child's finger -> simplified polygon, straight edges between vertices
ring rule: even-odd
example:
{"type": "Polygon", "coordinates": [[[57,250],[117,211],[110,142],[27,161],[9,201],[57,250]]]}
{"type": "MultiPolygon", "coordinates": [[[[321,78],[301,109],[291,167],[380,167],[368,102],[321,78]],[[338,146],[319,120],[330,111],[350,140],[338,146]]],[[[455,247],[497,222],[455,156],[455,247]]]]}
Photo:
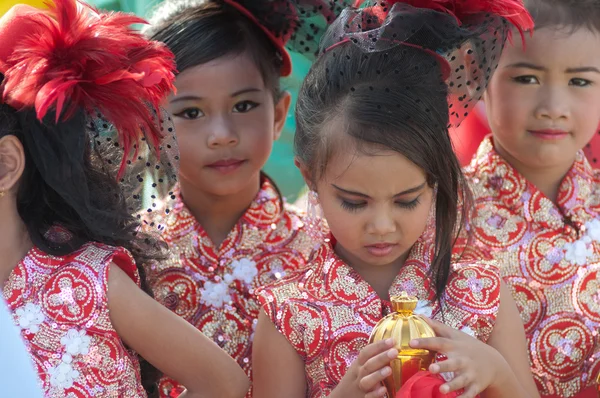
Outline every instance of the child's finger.
{"type": "Polygon", "coordinates": [[[442,337],[430,337],[432,338],[427,338],[411,340],[409,344],[412,348],[416,348],[427,349],[431,351],[440,352],[446,354],[454,349],[454,343],[450,340],[446,338],[442,337]]]}
{"type": "Polygon", "coordinates": [[[452,328],[447,325],[437,321],[430,318],[424,317],[426,321],[432,328],[437,336],[441,337],[452,338],[457,332],[458,331],[452,328]]]}
{"type": "Polygon", "coordinates": [[[394,349],[389,350],[375,356],[370,359],[363,365],[359,371],[359,376],[362,377],[378,372],[383,368],[389,366],[392,359],[396,358],[398,354],[398,350],[394,349]]]}
{"type": "Polygon", "coordinates": [[[361,378],[359,382],[359,388],[364,392],[369,392],[377,388],[385,378],[392,374],[392,370],[388,365],[382,368],[361,378]]]}
{"type": "Polygon", "coordinates": [[[394,346],[394,342],[393,339],[388,339],[380,341],[375,343],[365,346],[360,352],[357,359],[360,366],[363,366],[367,361],[373,357],[386,351],[394,346]]]}
{"type": "Polygon", "coordinates": [[[457,398],[475,398],[480,391],[478,391],[478,387],[474,385],[472,385],[465,389],[465,391],[457,398]]]}
{"type": "Polygon", "coordinates": [[[365,398],[379,398],[384,397],[387,391],[385,387],[382,386],[370,392],[365,395],[365,398]]]}
{"type": "Polygon", "coordinates": [[[434,363],[429,366],[429,371],[434,374],[446,372],[456,372],[464,367],[464,360],[461,358],[453,358],[434,363]]]}
{"type": "Polygon", "coordinates": [[[463,374],[457,376],[450,381],[444,384],[440,388],[440,392],[446,394],[453,391],[457,391],[466,388],[471,382],[470,378],[463,374]]]}

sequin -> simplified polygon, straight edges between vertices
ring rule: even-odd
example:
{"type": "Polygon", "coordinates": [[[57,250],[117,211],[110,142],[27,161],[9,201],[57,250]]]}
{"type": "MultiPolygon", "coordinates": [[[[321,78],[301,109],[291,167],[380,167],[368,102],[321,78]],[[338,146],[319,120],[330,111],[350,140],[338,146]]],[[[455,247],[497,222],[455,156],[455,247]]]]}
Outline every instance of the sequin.
{"type": "MultiPolygon", "coordinates": [[[[591,386],[600,371],[600,342],[597,331],[600,326],[600,227],[600,171],[593,170],[581,152],[560,185],[556,205],[499,156],[494,149],[491,138],[487,138],[481,145],[476,156],[466,171],[474,193],[476,210],[470,226],[475,238],[475,247],[467,248],[467,253],[476,257],[493,257],[500,267],[501,275],[511,290],[522,317],[528,341],[533,375],[542,396],[574,397],[591,386]],[[502,223],[496,222],[499,216],[508,221],[502,223]]],[[[463,241],[456,249],[461,251],[465,246],[463,241]]]]}

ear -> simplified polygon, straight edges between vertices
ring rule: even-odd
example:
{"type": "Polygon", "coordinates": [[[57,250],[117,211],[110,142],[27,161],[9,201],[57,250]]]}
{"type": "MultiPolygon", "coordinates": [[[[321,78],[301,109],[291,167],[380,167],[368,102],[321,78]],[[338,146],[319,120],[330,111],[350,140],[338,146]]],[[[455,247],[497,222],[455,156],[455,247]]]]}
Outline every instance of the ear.
{"type": "Polygon", "coordinates": [[[313,180],[313,177],[309,170],[306,166],[302,160],[295,156],[294,163],[298,169],[299,169],[304,180],[309,189],[315,191],[316,189],[316,185],[313,180]]]}
{"type": "Polygon", "coordinates": [[[26,160],[22,143],[15,135],[8,135],[0,138],[0,191],[10,191],[15,189],[24,171],[26,160]]]}
{"type": "Polygon", "coordinates": [[[286,91],[287,92],[282,93],[281,97],[275,106],[274,123],[274,140],[278,140],[280,138],[289,110],[291,102],[291,97],[290,93],[286,91]]]}

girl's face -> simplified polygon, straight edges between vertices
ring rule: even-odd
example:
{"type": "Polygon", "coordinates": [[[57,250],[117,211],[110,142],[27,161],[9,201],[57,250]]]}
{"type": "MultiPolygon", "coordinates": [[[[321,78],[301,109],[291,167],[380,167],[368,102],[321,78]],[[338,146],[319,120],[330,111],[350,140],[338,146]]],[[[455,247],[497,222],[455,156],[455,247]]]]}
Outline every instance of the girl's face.
{"type": "Polygon", "coordinates": [[[586,145],[597,131],[600,123],[600,52],[589,50],[600,47],[600,34],[583,28],[571,32],[550,27],[546,27],[535,31],[531,37],[526,36],[525,48],[520,40],[514,40],[513,45],[507,45],[500,60],[498,68],[491,80],[484,98],[488,117],[494,136],[494,143],[498,151],[515,166],[541,170],[556,166],[569,168],[575,159],[576,153],[586,145]]]}
{"type": "Polygon", "coordinates": [[[362,154],[363,151],[350,150],[338,151],[330,159],[323,177],[316,183],[316,187],[325,218],[337,242],[336,251],[345,261],[355,266],[381,266],[404,260],[412,246],[423,233],[427,224],[433,200],[433,189],[427,184],[425,172],[398,152],[374,148],[373,155],[362,154]]]}
{"type": "Polygon", "coordinates": [[[260,72],[253,60],[246,54],[235,56],[227,56],[185,70],[177,76],[176,83],[177,93],[168,99],[167,110],[173,115],[180,152],[180,179],[188,185],[213,196],[225,196],[237,194],[258,180],[259,172],[266,162],[271,152],[273,141],[279,138],[287,115],[290,101],[289,94],[285,95],[275,104],[272,93],[265,85],[260,72]]]}

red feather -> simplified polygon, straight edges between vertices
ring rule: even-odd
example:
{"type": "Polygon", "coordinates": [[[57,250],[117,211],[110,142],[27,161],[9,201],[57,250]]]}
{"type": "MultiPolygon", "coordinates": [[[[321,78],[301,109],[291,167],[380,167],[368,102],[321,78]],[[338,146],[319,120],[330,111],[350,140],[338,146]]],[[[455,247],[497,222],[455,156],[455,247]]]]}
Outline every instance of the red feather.
{"type": "MultiPolygon", "coordinates": [[[[53,108],[56,112],[56,122],[67,119],[80,107],[91,113],[100,112],[117,130],[126,155],[121,166],[121,173],[133,147],[144,135],[156,148],[162,136],[160,126],[156,125],[152,109],[158,111],[160,102],[173,90],[175,63],[173,54],[163,45],[146,39],[131,28],[131,24],[146,23],[141,18],[121,13],[101,13],[87,5],[76,0],[56,0],[48,11],[26,12],[10,23],[22,26],[21,35],[16,41],[13,36],[9,51],[4,48],[0,52],[6,59],[0,59],[1,71],[5,77],[2,86],[4,102],[18,109],[34,107],[40,120],[53,108]]],[[[6,39],[0,26],[0,43],[6,39]]]]}

